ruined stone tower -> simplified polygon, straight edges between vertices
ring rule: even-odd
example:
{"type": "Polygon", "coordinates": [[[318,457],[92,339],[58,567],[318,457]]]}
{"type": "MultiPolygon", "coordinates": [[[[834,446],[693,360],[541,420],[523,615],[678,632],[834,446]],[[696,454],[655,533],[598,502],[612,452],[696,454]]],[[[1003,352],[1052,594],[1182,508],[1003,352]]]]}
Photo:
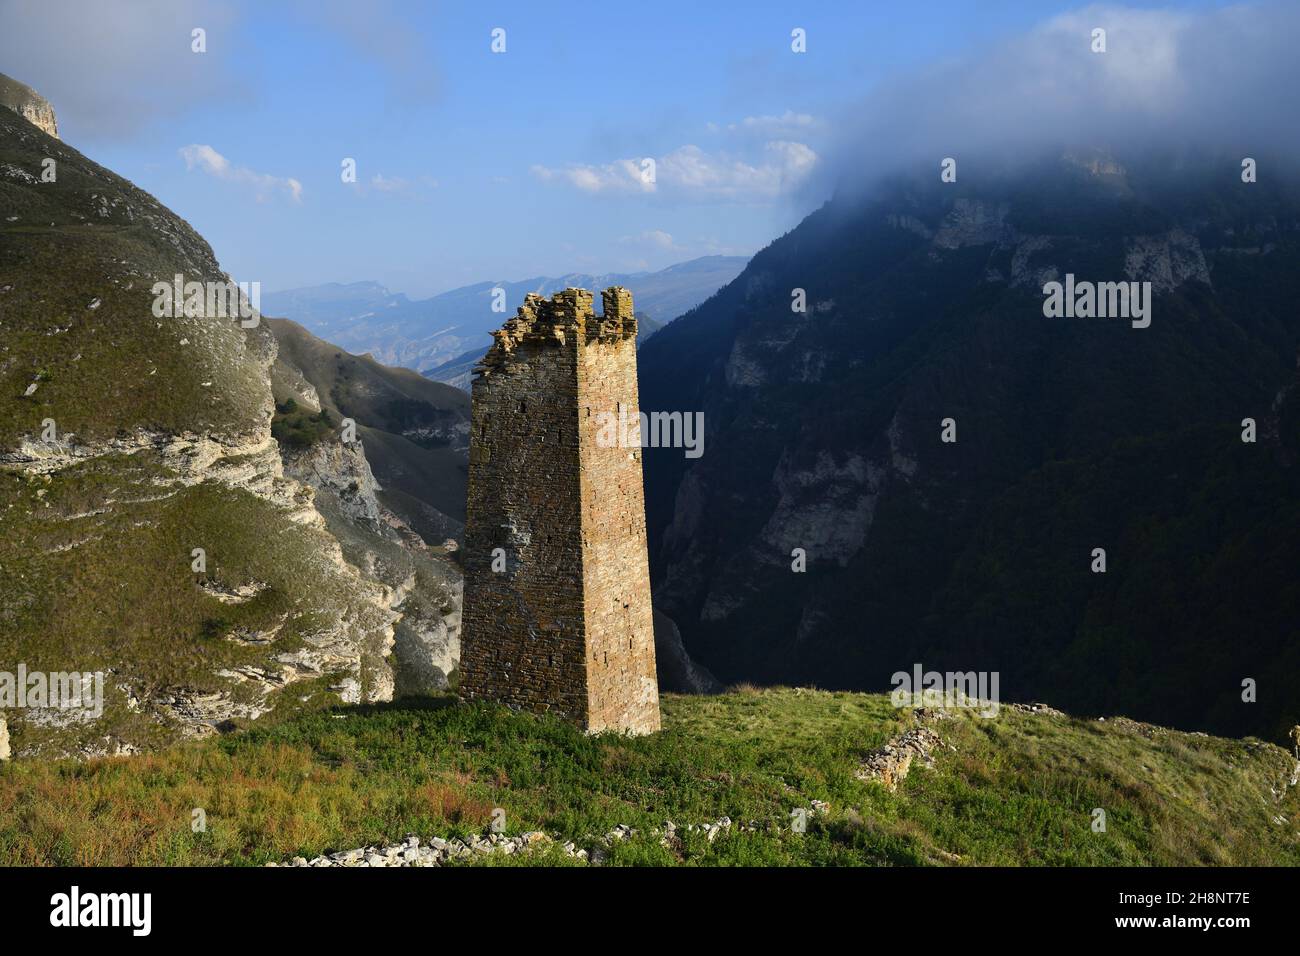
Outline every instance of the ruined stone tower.
{"type": "Polygon", "coordinates": [[[590,731],[655,732],[660,725],[637,414],[636,325],[630,291],[617,287],[602,292],[604,316],[593,314],[591,292],[570,288],[547,301],[533,293],[499,331],[472,384],[472,417],[464,557],[465,580],[460,689],[463,697],[491,699],[530,711],[560,713],[590,731]],[[631,441],[609,441],[608,421],[621,415],[633,423],[631,441]]]}

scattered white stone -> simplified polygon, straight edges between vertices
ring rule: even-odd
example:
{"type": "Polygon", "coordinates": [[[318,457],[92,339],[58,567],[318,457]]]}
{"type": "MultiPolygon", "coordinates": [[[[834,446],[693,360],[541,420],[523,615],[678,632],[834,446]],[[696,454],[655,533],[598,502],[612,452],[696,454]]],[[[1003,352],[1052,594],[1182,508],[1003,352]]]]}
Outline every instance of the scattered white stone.
{"type": "MultiPolygon", "coordinates": [[[[388,845],[363,847],[319,856],[308,862],[302,857],[295,857],[287,864],[268,863],[267,866],[316,867],[437,867],[457,858],[490,854],[511,855],[529,852],[554,843],[566,857],[592,865],[601,865],[608,860],[610,845],[633,838],[639,832],[631,825],[621,824],[610,830],[590,848],[582,848],[573,840],[560,842],[543,831],[529,831],[517,836],[495,833],[472,835],[464,839],[432,837],[424,844],[417,836],[409,835],[400,842],[388,845]]],[[[681,827],[667,819],[662,828],[653,828],[648,835],[659,837],[660,845],[671,848],[678,842],[680,833],[702,833],[710,843],[724,832],[781,832],[791,827],[757,821],[737,824],[726,816],[715,821],[681,827]]],[[[810,816],[829,812],[829,804],[814,799],[804,812],[810,816]]]]}

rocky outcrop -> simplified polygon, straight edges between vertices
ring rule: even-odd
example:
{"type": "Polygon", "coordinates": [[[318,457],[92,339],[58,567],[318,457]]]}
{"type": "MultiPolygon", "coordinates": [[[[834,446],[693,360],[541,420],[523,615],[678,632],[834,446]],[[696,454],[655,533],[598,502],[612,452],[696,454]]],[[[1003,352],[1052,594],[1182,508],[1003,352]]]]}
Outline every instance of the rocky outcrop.
{"type": "Polygon", "coordinates": [[[7,723],[5,719],[0,716],[0,761],[6,761],[11,759],[11,750],[10,741],[7,723]]]}
{"type": "Polygon", "coordinates": [[[767,551],[784,563],[794,548],[815,549],[817,560],[833,560],[842,566],[862,547],[870,528],[878,495],[889,468],[854,454],[839,463],[830,451],[820,452],[814,461],[798,465],[787,450],[773,476],[773,485],[781,497],[762,532],[763,542],[771,547],[767,551]]]}
{"type": "Polygon", "coordinates": [[[286,473],[317,490],[318,495],[327,494],[336,499],[341,515],[374,530],[379,530],[383,510],[376,497],[380,487],[374,476],[361,444],[329,440],[317,442],[305,449],[282,446],[280,450],[286,473]]]}
{"type": "Polygon", "coordinates": [[[918,761],[927,766],[933,766],[932,753],[945,745],[937,733],[926,727],[914,727],[901,734],[865,757],[861,768],[857,771],[856,776],[859,780],[880,782],[892,791],[905,779],[914,760],[918,761]]]}
{"type": "Polygon", "coordinates": [[[451,557],[462,525],[437,510],[423,494],[434,487],[463,488],[462,452],[468,441],[468,416],[463,397],[453,392],[443,408],[448,390],[415,377],[411,373],[378,365],[368,357],[355,357],[309,334],[291,321],[267,320],[283,350],[272,369],[272,387],[278,408],[324,412],[332,422],[355,413],[358,439],[344,444],[334,433],[305,447],[285,443],[280,447],[287,473],[316,490],[315,502],[350,562],[384,586],[388,606],[396,615],[392,663],[395,695],[410,696],[445,691],[454,682],[460,659],[461,570],[451,557]],[[426,454],[422,449],[455,449],[452,454],[426,454]],[[388,468],[382,484],[375,471],[388,468]]]}
{"type": "MultiPolygon", "coordinates": [[[[328,535],[326,519],[315,507],[312,487],[284,474],[277,444],[267,433],[240,444],[226,444],[204,435],[168,435],[139,432],[114,442],[81,444],[70,440],[54,446],[28,440],[0,456],[0,462],[11,471],[42,480],[97,459],[145,458],[158,467],[147,490],[139,489],[74,518],[89,517],[111,520],[115,509],[134,504],[158,502],[164,508],[179,489],[216,486],[254,496],[281,511],[292,524],[316,531],[315,559],[349,588],[351,600],[366,608],[371,620],[364,626],[354,608],[317,609],[318,624],[289,650],[278,646],[285,619],[260,631],[238,626],[213,636],[241,647],[265,651],[263,660],[213,672],[225,688],[204,690],[183,686],[166,687],[145,698],[144,706],[165,724],[174,725],[183,738],[212,734],[236,718],[253,720],[274,708],[281,692],[295,683],[334,675],[330,688],[344,704],[392,699],[394,680],[386,660],[394,643],[394,625],[401,615],[391,608],[388,590],[347,562],[337,541],[328,535]]],[[[233,607],[248,604],[269,588],[264,580],[226,581],[204,575],[195,586],[217,606],[233,607]]],[[[148,685],[147,675],[137,675],[124,686],[139,685],[148,685]]],[[[26,716],[40,725],[42,714],[34,712],[26,716]]],[[[121,744],[109,752],[123,752],[121,744]]]]}
{"type": "Polygon", "coordinates": [[[1009,209],[1006,203],[994,203],[977,200],[959,198],[954,201],[951,211],[943,219],[932,243],[940,249],[955,250],[970,246],[993,244],[1007,240],[1014,232],[1005,222],[1009,209]]]}
{"type": "Polygon", "coordinates": [[[53,107],[45,98],[29,87],[7,76],[0,74],[0,104],[12,110],[32,124],[54,138],[59,138],[57,122],[53,107]]]}
{"type": "Polygon", "coordinates": [[[59,441],[42,442],[25,435],[14,448],[0,451],[0,465],[25,474],[47,476],[98,458],[130,456],[156,460],[165,471],[153,478],[154,488],[191,487],[208,481],[248,492],[287,509],[296,523],[324,526],[313,505],[311,494],[299,482],[285,476],[277,444],[267,431],[242,440],[223,440],[211,434],[169,434],[138,430],[132,434],[105,442],[80,442],[74,433],[66,433],[59,441]]]}
{"type": "Polygon", "coordinates": [[[408,596],[394,607],[403,614],[395,629],[396,641],[393,656],[395,679],[395,697],[421,696],[445,691],[452,688],[459,668],[461,652],[461,586],[459,578],[446,575],[427,581],[420,594],[408,596]]]}
{"type": "Polygon", "coordinates": [[[431,547],[397,515],[385,508],[376,497],[381,489],[372,472],[362,444],[325,439],[305,449],[281,446],[286,472],[316,490],[315,503],[330,529],[341,542],[346,558],[383,587],[384,601],[395,616],[392,653],[393,691],[397,696],[416,696],[447,690],[458,667],[460,654],[461,591],[460,572],[448,556],[451,551],[446,545],[431,547]]]}
{"type": "Polygon", "coordinates": [[[1128,279],[1136,281],[1151,281],[1154,293],[1171,292],[1186,282],[1193,281],[1211,285],[1211,279],[1203,251],[1197,238],[1180,227],[1161,235],[1132,237],[1128,240],[1125,259],[1125,269],[1128,279]]]}
{"type": "MultiPolygon", "coordinates": [[[[463,530],[465,499],[465,459],[469,438],[469,401],[461,390],[432,381],[409,370],[381,365],[370,356],[357,356],[316,337],[291,320],[270,318],[265,321],[281,347],[272,374],[272,389],[277,405],[277,433],[298,444],[323,422],[340,423],[347,418],[356,424],[356,440],[364,444],[366,458],[378,484],[374,491],[379,502],[427,541],[436,542],[459,536],[463,530]]],[[[326,473],[338,463],[323,463],[326,473]]],[[[337,432],[328,437],[337,442],[337,432]]]]}

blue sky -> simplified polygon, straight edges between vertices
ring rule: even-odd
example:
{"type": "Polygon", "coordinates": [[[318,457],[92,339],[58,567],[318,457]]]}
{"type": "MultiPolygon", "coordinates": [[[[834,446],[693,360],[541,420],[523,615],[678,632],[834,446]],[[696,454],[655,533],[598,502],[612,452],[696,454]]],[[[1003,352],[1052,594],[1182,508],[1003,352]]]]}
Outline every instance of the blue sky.
{"type": "Polygon", "coordinates": [[[418,297],[478,280],[657,268],[710,253],[750,254],[798,222],[830,194],[826,157],[856,103],[897,81],[993,46],[1079,4],[1050,2],[885,3],[493,3],[273,2],[0,0],[0,69],[35,87],[54,102],[65,140],[158,197],[202,232],[232,275],[272,290],[329,281],[374,279],[418,297]],[[655,188],[640,182],[637,161],[656,159],[655,188]],[[340,182],[340,162],[347,156],[357,160],[358,183],[340,182]],[[193,27],[206,28],[208,53],[190,52],[193,27]],[[806,29],[807,53],[791,51],[791,29],[806,29]],[[491,30],[505,29],[506,53],[491,52],[491,30]]]}

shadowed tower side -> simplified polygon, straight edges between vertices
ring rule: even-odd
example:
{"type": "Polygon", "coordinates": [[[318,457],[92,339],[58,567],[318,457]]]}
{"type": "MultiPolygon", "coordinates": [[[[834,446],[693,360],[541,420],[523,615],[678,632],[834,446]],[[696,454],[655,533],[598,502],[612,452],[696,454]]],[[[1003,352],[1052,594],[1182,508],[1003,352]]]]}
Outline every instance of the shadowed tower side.
{"type": "Polygon", "coordinates": [[[465,586],[460,689],[464,697],[496,700],[532,712],[557,712],[591,731],[653,732],[660,728],[646,540],[641,456],[637,432],[636,329],[631,293],[614,287],[603,293],[604,316],[593,314],[591,292],[571,288],[547,300],[533,294],[497,333],[472,385],[472,421],[465,538],[465,586]],[[631,442],[610,441],[610,419],[632,420],[631,442]]]}

